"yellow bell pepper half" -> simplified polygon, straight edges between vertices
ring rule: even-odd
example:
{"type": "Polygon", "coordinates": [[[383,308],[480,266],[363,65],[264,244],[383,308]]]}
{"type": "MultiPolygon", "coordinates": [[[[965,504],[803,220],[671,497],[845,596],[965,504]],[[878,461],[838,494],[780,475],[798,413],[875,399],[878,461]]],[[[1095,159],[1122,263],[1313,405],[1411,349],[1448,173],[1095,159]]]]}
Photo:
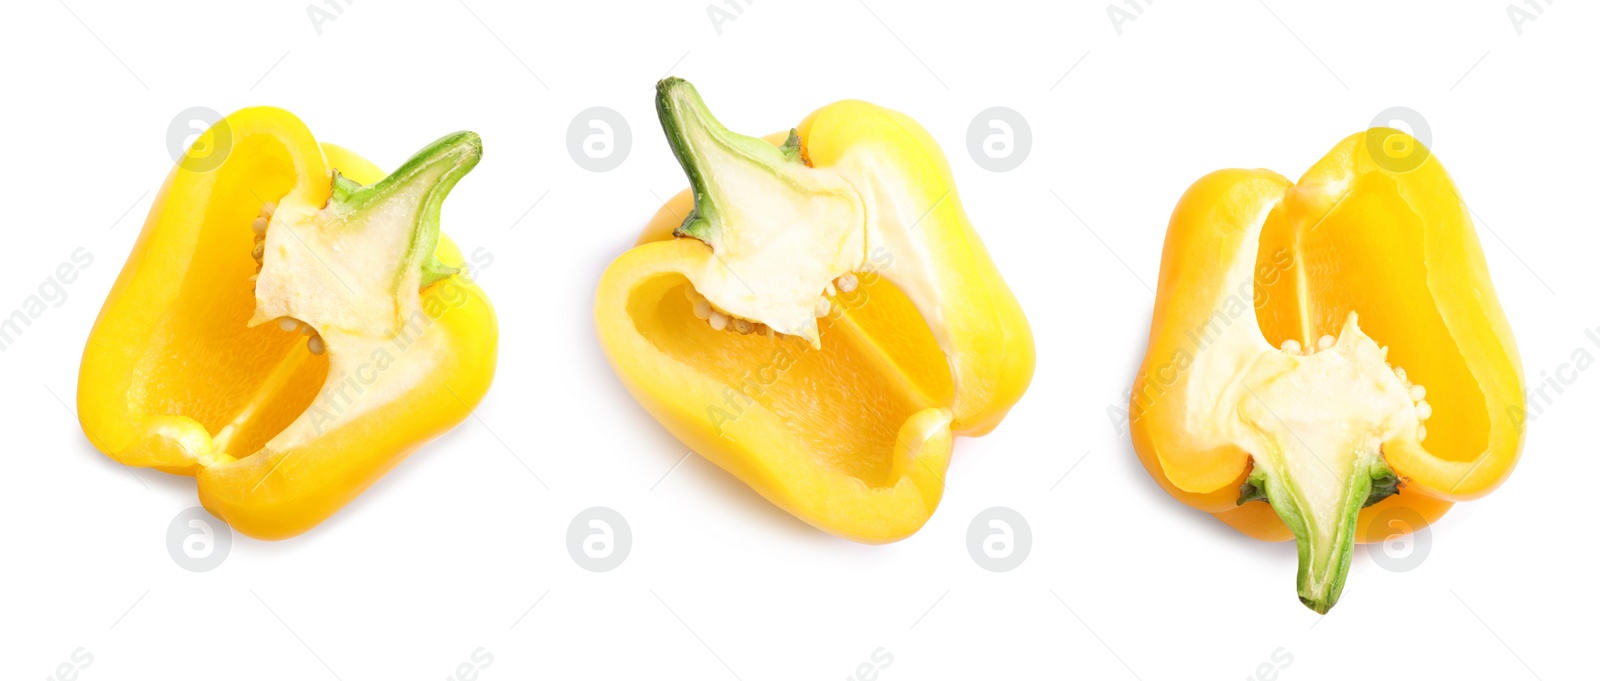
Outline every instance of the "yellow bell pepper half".
{"type": "Polygon", "coordinates": [[[795,129],[766,141],[731,133],[713,118],[689,83],[672,78],[658,84],[658,109],[669,140],[692,186],[662,207],[633,248],[614,260],[599,282],[594,311],[600,342],[616,373],[636,400],[675,436],[791,514],[825,531],[861,542],[890,542],[912,534],[928,520],[942,495],[953,435],[981,436],[994,428],[1025,391],[1034,369],[1034,348],[1027,321],[962,210],[946,160],[931,137],[909,117],[862,101],[841,101],[816,110],[795,129]]]}
{"type": "Polygon", "coordinates": [[[464,420],[491,384],[496,360],[497,327],[494,312],[482,291],[460,271],[461,253],[438,229],[440,205],[450,188],[478,162],[482,145],[473,133],[458,133],[438,140],[389,176],[367,161],[334,145],[319,145],[299,119],[277,108],[242,109],[212,126],[169,175],[88,339],[79,375],[78,400],[80,423],[93,445],[118,462],[196,477],[201,504],[243,534],[269,540],[302,533],[334,514],[414,450],[464,420]]]}
{"type": "Polygon", "coordinates": [[[1510,474],[1521,448],[1524,385],[1517,348],[1493,288],[1469,213],[1440,162],[1416,140],[1394,129],[1376,128],[1344,140],[1295,184],[1270,171],[1225,170],[1203,177],[1179,200],[1168,229],[1147,352],[1132,391],[1128,416],[1134,447],[1145,468],[1170,494],[1255,538],[1277,542],[1293,537],[1299,545],[1298,592],[1305,605],[1323,614],[1340,598],[1354,542],[1375,542],[1420,529],[1442,516],[1452,503],[1486,495],[1510,474]]]}

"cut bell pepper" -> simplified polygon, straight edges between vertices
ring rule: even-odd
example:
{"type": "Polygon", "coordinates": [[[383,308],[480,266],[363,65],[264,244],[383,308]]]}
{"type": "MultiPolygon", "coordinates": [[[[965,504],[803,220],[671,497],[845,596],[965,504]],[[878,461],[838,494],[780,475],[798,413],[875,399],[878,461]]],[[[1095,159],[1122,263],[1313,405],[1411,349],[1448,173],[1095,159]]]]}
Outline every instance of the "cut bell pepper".
{"type": "Polygon", "coordinates": [[[1469,213],[1440,162],[1416,140],[1394,129],[1376,128],[1344,140],[1295,184],[1270,171],[1225,170],[1203,177],[1179,200],[1168,229],[1148,349],[1130,397],[1129,419],[1134,448],[1146,469],[1172,496],[1257,539],[1298,541],[1298,593],[1305,605],[1323,614],[1340,598],[1355,542],[1376,542],[1419,529],[1441,517],[1453,503],[1483,496],[1507,479],[1522,444],[1523,377],[1514,339],[1497,300],[1469,213]],[[1414,520],[1403,525],[1385,521],[1403,513],[1414,520]]]}
{"type": "Polygon", "coordinates": [[[953,435],[979,436],[993,429],[1025,390],[1035,365],[1031,333],[1020,308],[967,221],[942,152],[920,125],[901,114],[859,101],[838,101],[811,114],[795,129],[766,141],[732,133],[714,119],[689,83],[672,78],[658,84],[658,110],[669,141],[692,187],[664,205],[633,248],[616,259],[600,278],[593,314],[607,358],[631,394],[675,436],[788,512],[825,531],[862,542],[888,542],[911,535],[925,523],[942,496],[953,435]]]}
{"type": "Polygon", "coordinates": [[[481,157],[481,142],[470,132],[439,139],[387,177],[368,161],[334,145],[319,145],[299,119],[280,109],[261,107],[237,111],[202,136],[193,147],[227,154],[221,164],[180,162],[168,177],[90,335],[79,372],[78,403],[81,425],[94,446],[120,463],[195,476],[202,505],[245,535],[276,540],[301,533],[330,517],[418,447],[460,423],[488,390],[495,369],[497,328],[494,314],[484,293],[459,270],[462,254],[439,230],[440,202],[481,157]],[[230,138],[226,150],[211,146],[230,138]]]}

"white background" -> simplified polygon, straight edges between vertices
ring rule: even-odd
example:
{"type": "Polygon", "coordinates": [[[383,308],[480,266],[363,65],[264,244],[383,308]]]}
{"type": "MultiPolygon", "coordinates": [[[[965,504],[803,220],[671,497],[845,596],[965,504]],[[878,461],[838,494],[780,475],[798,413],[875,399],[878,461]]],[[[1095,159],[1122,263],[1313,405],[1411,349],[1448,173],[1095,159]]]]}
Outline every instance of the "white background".
{"type": "Polygon", "coordinates": [[[1247,679],[1280,650],[1293,658],[1276,678],[1575,678],[1593,674],[1594,490],[1600,479],[1594,433],[1600,373],[1580,372],[1532,426],[1518,470],[1492,497],[1458,507],[1431,530],[1428,558],[1412,572],[1388,572],[1359,550],[1341,603],[1322,619],[1295,600],[1293,545],[1255,543],[1164,496],[1110,422],[1143,352],[1166,219],[1187,184],[1218,167],[1269,167],[1293,177],[1391,105],[1417,109],[1472,210],[1531,385],[1557,370],[1600,324],[1595,247],[1597,9],[1590,3],[1516,2],[1537,19],[1514,25],[1504,1],[1116,3],[1138,18],[1115,27],[1103,2],[945,7],[885,0],[760,1],[716,27],[703,0],[624,3],[358,2],[316,30],[303,2],[195,4],[33,0],[10,4],[0,29],[6,265],[0,268],[0,314],[9,315],[81,246],[94,262],[1,358],[3,566],[0,570],[0,676],[46,679],[81,646],[94,657],[79,679],[449,679],[479,646],[494,657],[477,678],[845,679],[881,647],[894,658],[877,678],[1247,679]],[[690,78],[729,127],[757,135],[782,129],[836,98],[863,98],[911,114],[944,146],[970,216],[1028,314],[1039,348],[1032,389],[990,437],[958,441],[943,505],[918,535],[890,546],[861,546],[809,529],[677,443],[625,394],[598,350],[590,314],[596,277],[683,178],[660,135],[652,105],[653,83],[668,73],[690,78]],[[309,535],[271,544],[238,537],[221,567],[198,575],[175,566],[164,545],[168,521],[196,503],[193,480],[119,466],[90,448],[71,412],[82,343],[171,163],[164,134],[177,112],[199,105],[223,112],[265,102],[295,111],[321,139],[349,146],[389,168],[442,133],[469,128],[484,136],[487,156],[446,202],[445,229],[468,251],[484,247],[495,259],[480,275],[502,322],[499,378],[476,414],[309,535]],[[997,575],[978,568],[964,547],[968,522],[988,506],[1014,507],[1032,526],[1034,550],[1018,570],[997,575]],[[633,527],[633,552],[617,571],[582,571],[565,551],[566,525],[582,508],[616,508],[633,527]],[[1010,173],[986,172],[964,150],[972,116],[991,106],[1013,107],[1032,123],[1032,153],[1010,173]],[[633,149],[618,170],[591,174],[568,157],[565,130],[579,110],[610,106],[630,122],[633,149]]]}

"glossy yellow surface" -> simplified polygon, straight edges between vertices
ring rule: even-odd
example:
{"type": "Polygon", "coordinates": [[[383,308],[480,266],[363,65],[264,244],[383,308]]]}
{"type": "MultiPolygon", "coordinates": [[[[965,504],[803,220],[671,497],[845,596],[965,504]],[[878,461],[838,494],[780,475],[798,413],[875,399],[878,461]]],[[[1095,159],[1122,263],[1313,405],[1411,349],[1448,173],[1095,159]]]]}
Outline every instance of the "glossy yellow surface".
{"type": "MultiPolygon", "coordinates": [[[[201,504],[243,534],[273,540],[302,533],[332,515],[421,445],[461,422],[487,391],[495,368],[497,327],[493,311],[484,293],[462,273],[437,282],[419,293],[431,324],[392,361],[408,365],[404,372],[351,357],[352,376],[329,376],[330,356],[309,353],[305,339],[271,324],[247,328],[254,307],[251,221],[266,202],[322,206],[328,202],[334,168],[359,183],[373,183],[385,175],[377,167],[346,150],[318,143],[300,121],[283,110],[261,107],[242,110],[224,119],[232,141],[225,161],[210,171],[175,166],[157,197],[140,236],[106,300],[85,348],[78,385],[79,418],[87,436],[100,451],[125,464],[196,476],[201,504]],[[320,435],[276,448],[267,446],[285,427],[320,410],[320,435]],[[383,403],[355,409],[337,395],[382,386],[383,403]]],[[[441,236],[438,258],[457,267],[463,260],[453,243],[441,236]]]]}
{"type": "MultiPolygon", "coordinates": [[[[596,296],[595,317],[602,348],[630,393],[675,436],[796,517],[829,532],[862,542],[888,542],[911,535],[927,521],[941,498],[954,435],[979,436],[993,429],[1025,391],[1035,365],[1032,337],[1022,311],[983,248],[960,205],[948,166],[935,143],[919,125],[901,114],[859,101],[842,101],[817,110],[798,127],[804,156],[813,167],[837,167],[854,182],[871,182],[879,201],[898,202],[900,212],[926,215],[911,233],[930,270],[937,273],[937,311],[952,331],[942,349],[920,310],[885,277],[861,271],[859,290],[833,296],[835,314],[820,320],[820,350],[795,337],[746,335],[714,330],[694,316],[685,293],[691,286],[687,273],[702,271],[713,251],[702,241],[671,236],[693,204],[686,191],[666,203],[632,249],[617,258],[602,276],[596,296]]],[[[897,257],[885,267],[906,267],[909,260],[897,257]]]]}

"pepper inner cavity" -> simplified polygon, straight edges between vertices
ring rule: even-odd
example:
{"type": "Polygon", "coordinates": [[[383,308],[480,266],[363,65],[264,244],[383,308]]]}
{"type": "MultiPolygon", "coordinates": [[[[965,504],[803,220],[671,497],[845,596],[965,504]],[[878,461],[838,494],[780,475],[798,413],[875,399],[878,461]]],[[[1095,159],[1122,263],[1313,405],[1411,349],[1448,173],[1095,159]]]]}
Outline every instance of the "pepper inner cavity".
{"type": "MultiPolygon", "coordinates": [[[[921,393],[909,389],[905,380],[886,369],[872,353],[873,344],[851,337],[858,332],[837,316],[818,320],[820,331],[831,340],[817,349],[798,336],[776,335],[774,340],[710,329],[707,322],[691,317],[692,295],[682,290],[692,286],[687,279],[674,276],[651,282],[631,294],[628,305],[633,323],[659,352],[694,368],[711,382],[725,387],[704,402],[684,405],[705,416],[721,436],[773,448],[788,447],[827,468],[858,478],[871,487],[893,483],[896,446],[903,450],[899,434],[906,421],[930,404],[921,393]],[[784,427],[783,443],[769,442],[752,427],[759,423],[758,408],[784,427]]],[[[915,345],[903,348],[903,354],[943,361],[929,333],[915,345]]]]}

